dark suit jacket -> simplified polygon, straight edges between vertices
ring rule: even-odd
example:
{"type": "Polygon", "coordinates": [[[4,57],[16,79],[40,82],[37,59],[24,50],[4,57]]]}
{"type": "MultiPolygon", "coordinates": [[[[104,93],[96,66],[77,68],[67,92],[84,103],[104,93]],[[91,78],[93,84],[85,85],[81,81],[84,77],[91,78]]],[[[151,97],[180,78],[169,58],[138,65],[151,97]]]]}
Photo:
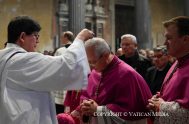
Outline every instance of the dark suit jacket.
{"type": "Polygon", "coordinates": [[[172,65],[168,63],[165,68],[161,71],[157,70],[157,68],[155,66],[151,67],[147,70],[146,76],[146,80],[148,84],[153,95],[157,94],[155,93],[159,91],[160,91],[162,84],[166,75],[168,71],[171,66],[172,65]]]}
{"type": "Polygon", "coordinates": [[[148,59],[141,55],[139,55],[137,51],[136,51],[135,55],[131,57],[127,58],[126,59],[125,55],[119,56],[119,58],[132,67],[146,80],[145,77],[146,73],[148,68],[152,66],[150,61],[148,59]]]}

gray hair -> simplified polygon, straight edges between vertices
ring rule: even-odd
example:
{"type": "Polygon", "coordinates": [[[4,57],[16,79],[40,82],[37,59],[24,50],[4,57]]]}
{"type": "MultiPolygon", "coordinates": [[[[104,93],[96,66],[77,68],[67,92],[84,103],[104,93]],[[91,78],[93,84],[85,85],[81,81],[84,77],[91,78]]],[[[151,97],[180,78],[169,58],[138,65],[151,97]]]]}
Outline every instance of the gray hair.
{"type": "Polygon", "coordinates": [[[98,56],[98,58],[105,53],[110,53],[111,52],[110,47],[107,42],[103,39],[101,38],[96,38],[98,37],[94,38],[93,38],[85,42],[85,48],[92,47],[94,47],[94,51],[97,58],[98,56]]]}
{"type": "Polygon", "coordinates": [[[121,40],[125,38],[131,38],[132,41],[137,44],[137,40],[135,36],[131,34],[126,34],[121,36],[121,40]]]}

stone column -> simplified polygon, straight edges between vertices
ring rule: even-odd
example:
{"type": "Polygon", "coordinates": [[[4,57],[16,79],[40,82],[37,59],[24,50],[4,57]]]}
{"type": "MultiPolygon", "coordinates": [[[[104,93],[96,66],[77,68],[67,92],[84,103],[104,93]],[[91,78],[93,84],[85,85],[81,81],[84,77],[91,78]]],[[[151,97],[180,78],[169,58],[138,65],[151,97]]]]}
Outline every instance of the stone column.
{"type": "Polygon", "coordinates": [[[110,33],[111,31],[111,36],[109,40],[110,42],[111,48],[112,46],[112,50],[115,54],[116,48],[115,49],[116,44],[115,46],[116,43],[115,38],[115,0],[110,0],[109,4],[110,16],[111,17],[108,17],[110,21],[109,20],[110,25],[108,25],[112,27],[109,29],[111,29],[110,33]]]}
{"type": "Polygon", "coordinates": [[[148,0],[135,0],[136,12],[136,35],[138,42],[138,47],[141,48],[150,48],[152,47],[151,32],[151,24],[149,5],[148,0]]]}
{"type": "Polygon", "coordinates": [[[184,3],[184,14],[187,16],[189,16],[189,0],[185,0],[184,3]]]}
{"type": "Polygon", "coordinates": [[[71,31],[75,34],[73,35],[77,35],[84,27],[85,29],[85,8],[84,3],[85,5],[85,0],[68,0],[69,2],[69,18],[70,20],[69,25],[70,31],[71,31]]]}

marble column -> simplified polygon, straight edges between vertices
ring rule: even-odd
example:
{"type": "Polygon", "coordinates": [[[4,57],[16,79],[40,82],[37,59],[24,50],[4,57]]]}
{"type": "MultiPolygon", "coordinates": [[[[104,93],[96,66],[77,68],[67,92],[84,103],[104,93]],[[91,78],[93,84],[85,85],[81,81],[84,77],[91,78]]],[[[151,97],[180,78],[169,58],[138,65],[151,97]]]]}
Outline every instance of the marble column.
{"type": "Polygon", "coordinates": [[[68,0],[69,2],[69,18],[70,20],[69,25],[70,31],[71,31],[75,34],[73,35],[77,35],[84,27],[85,29],[85,8],[84,3],[85,5],[85,0],[68,0]]]}
{"type": "Polygon", "coordinates": [[[135,1],[136,13],[136,35],[138,43],[138,47],[141,48],[151,48],[152,46],[151,29],[151,22],[149,6],[148,0],[137,0],[135,1]]]}

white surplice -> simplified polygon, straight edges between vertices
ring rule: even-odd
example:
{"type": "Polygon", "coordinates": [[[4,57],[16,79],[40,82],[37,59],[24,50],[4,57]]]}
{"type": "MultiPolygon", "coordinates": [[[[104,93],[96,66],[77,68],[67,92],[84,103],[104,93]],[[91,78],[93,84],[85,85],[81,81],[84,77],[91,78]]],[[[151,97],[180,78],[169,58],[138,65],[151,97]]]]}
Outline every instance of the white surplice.
{"type": "Polygon", "coordinates": [[[180,106],[178,102],[171,101],[173,102],[162,102],[160,105],[160,109],[159,107],[160,111],[158,112],[162,115],[156,117],[154,123],[155,124],[188,124],[189,122],[189,110],[184,108],[181,106],[180,106]]]}
{"type": "Polygon", "coordinates": [[[57,124],[54,102],[50,92],[54,90],[75,90],[83,88],[87,86],[87,76],[90,71],[84,46],[84,44],[80,39],[76,39],[63,55],[55,57],[49,56],[34,52],[27,52],[22,48],[14,44],[8,43],[6,48],[0,51],[0,100],[0,113],[1,111],[0,120],[0,124],[57,124]],[[11,55],[19,51],[19,52],[10,58],[11,55]]]}

